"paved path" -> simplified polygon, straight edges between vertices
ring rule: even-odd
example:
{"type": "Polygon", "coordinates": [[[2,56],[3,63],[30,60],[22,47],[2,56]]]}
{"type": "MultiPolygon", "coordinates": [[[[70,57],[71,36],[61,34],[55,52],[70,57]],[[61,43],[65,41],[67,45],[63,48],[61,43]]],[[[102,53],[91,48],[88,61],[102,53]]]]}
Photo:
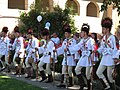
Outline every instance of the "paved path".
{"type": "Polygon", "coordinates": [[[79,86],[75,85],[74,86],[67,89],[65,88],[59,88],[55,86],[60,82],[56,81],[54,82],[56,83],[49,83],[39,82],[39,80],[37,81],[33,81],[30,79],[26,79],[25,76],[17,77],[16,76],[9,73],[2,72],[2,74],[6,75],[12,78],[16,78],[15,79],[23,81],[29,84],[31,84],[42,88],[48,90],[78,90],[79,88],[79,86]]]}

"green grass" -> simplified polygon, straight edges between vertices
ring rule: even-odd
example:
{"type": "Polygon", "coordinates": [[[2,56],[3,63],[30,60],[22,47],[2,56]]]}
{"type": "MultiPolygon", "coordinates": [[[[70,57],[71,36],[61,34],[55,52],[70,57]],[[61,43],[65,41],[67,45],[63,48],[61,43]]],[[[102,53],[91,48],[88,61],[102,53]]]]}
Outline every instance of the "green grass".
{"type": "Polygon", "coordinates": [[[0,90],[44,90],[40,88],[32,85],[30,84],[28,84],[24,82],[11,78],[7,76],[4,76],[0,75],[0,90]]]}

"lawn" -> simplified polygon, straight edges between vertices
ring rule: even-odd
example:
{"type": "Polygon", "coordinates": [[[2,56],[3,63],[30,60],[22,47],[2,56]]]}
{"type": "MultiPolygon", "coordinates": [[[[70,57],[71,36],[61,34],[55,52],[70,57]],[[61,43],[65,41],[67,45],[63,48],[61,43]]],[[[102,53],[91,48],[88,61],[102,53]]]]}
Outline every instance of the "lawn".
{"type": "Polygon", "coordinates": [[[7,76],[0,75],[0,90],[44,90],[40,88],[32,85],[30,84],[28,84],[24,82],[11,78],[7,76]]]}

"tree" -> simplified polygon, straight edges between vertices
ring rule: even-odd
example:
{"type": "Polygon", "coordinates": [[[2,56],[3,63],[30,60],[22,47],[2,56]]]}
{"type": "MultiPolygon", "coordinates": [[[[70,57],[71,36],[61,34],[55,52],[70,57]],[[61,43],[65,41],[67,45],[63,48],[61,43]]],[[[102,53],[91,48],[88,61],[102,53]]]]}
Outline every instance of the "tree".
{"type": "Polygon", "coordinates": [[[35,7],[31,9],[28,13],[22,12],[24,13],[21,13],[20,17],[20,21],[24,23],[25,24],[21,26],[23,32],[28,32],[26,31],[28,27],[29,29],[30,27],[33,28],[35,33],[36,33],[40,32],[38,30],[38,25],[40,25],[40,30],[42,30],[44,28],[45,24],[47,21],[51,23],[50,31],[51,33],[55,32],[59,32],[60,37],[63,37],[64,34],[62,33],[64,33],[63,28],[63,26],[67,23],[71,26],[72,32],[74,32],[76,28],[75,28],[74,24],[74,20],[73,20],[71,15],[70,14],[70,10],[67,8],[66,8],[63,10],[58,6],[54,8],[54,12],[41,12],[37,9],[35,7]],[[38,19],[36,19],[38,15],[41,15],[43,19],[42,20],[39,24],[37,20],[38,19]]]}
{"type": "Polygon", "coordinates": [[[101,11],[107,10],[108,5],[113,5],[113,9],[117,8],[118,15],[120,15],[120,0],[103,0],[103,5],[101,7],[101,11]]]}

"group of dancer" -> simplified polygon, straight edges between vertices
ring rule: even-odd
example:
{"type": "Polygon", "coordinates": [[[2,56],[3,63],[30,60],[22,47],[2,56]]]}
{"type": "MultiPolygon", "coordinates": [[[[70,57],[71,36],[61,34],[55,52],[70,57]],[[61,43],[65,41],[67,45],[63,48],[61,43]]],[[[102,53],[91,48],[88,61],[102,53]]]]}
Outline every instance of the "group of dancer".
{"type": "Polygon", "coordinates": [[[91,90],[92,86],[91,86],[92,81],[95,77],[94,76],[96,75],[102,84],[105,90],[115,90],[115,81],[113,78],[113,74],[116,67],[120,63],[119,56],[119,42],[118,44],[120,37],[120,29],[117,30],[116,35],[111,34],[111,29],[113,24],[112,19],[108,18],[104,18],[101,22],[102,30],[102,34],[103,34],[99,39],[98,41],[96,33],[90,33],[90,28],[89,24],[83,23],[80,34],[78,33],[74,33],[72,37],[71,29],[69,25],[65,25],[63,29],[64,29],[64,33],[65,39],[61,42],[58,36],[57,31],[51,35],[50,36],[50,32],[49,27],[50,27],[49,23],[46,23],[45,28],[41,31],[42,39],[39,40],[36,36],[35,38],[34,32],[31,27],[28,30],[27,36],[28,42],[26,46],[25,43],[25,39],[21,33],[18,26],[15,27],[13,33],[15,37],[16,38],[12,41],[10,36],[8,36],[7,31],[8,33],[8,29],[7,27],[3,27],[1,34],[0,41],[0,53],[1,71],[2,71],[7,68],[9,71],[10,64],[13,62],[16,71],[15,75],[22,75],[20,74],[25,73],[28,75],[24,78],[30,78],[32,79],[38,77],[38,73],[35,72],[40,72],[41,80],[40,82],[47,80],[46,83],[49,83],[54,81],[51,65],[54,69],[55,65],[60,61],[56,59],[59,55],[63,55],[63,60],[61,64],[62,66],[61,82],[60,83],[57,87],[72,87],[73,85],[73,68],[78,79],[78,82],[80,86],[79,90],[83,90],[86,85],[88,90],[91,90]],[[14,50],[14,55],[12,61],[10,61],[10,53],[13,52],[14,50]],[[104,74],[103,73],[106,69],[108,81],[106,78],[104,74]],[[97,62],[99,62],[99,64],[97,68],[95,68],[97,62]],[[85,68],[85,72],[83,73],[81,68],[85,68]],[[44,71],[44,65],[46,65],[46,69],[44,71]],[[85,82],[85,77],[87,81],[87,83],[85,83],[85,82]],[[67,83],[67,80],[64,79],[69,79],[67,83]]]}

